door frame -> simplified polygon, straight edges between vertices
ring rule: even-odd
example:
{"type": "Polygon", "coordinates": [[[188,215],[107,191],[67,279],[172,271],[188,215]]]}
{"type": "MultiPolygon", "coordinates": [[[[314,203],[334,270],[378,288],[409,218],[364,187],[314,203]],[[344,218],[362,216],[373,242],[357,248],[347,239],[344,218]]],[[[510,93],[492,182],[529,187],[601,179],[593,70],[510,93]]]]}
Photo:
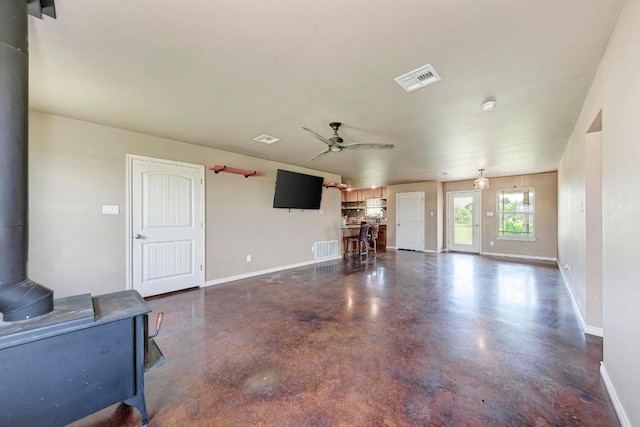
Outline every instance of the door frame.
{"type": "Polygon", "coordinates": [[[425,236],[426,232],[425,217],[425,202],[426,196],[425,191],[415,191],[413,192],[406,192],[396,193],[395,198],[396,198],[395,203],[396,210],[395,217],[395,224],[396,222],[395,231],[395,240],[396,238],[395,247],[396,249],[400,250],[399,239],[398,223],[399,221],[399,207],[400,205],[398,200],[400,195],[415,195],[421,197],[421,211],[422,215],[421,226],[421,234],[422,248],[415,251],[420,252],[425,252],[425,236]]]}
{"type": "Polygon", "coordinates": [[[477,228],[478,246],[478,251],[468,251],[468,253],[482,253],[482,231],[483,227],[482,218],[482,190],[461,190],[459,191],[451,191],[447,192],[446,209],[446,251],[451,251],[450,245],[451,235],[451,221],[452,217],[450,212],[451,198],[457,194],[467,193],[475,193],[477,200],[477,218],[478,224],[477,228]]]}
{"type": "Polygon", "coordinates": [[[132,169],[134,160],[139,160],[178,166],[193,167],[197,168],[200,172],[201,183],[199,193],[201,200],[201,215],[202,221],[201,236],[202,268],[198,287],[203,287],[205,283],[206,271],[206,243],[205,239],[206,235],[205,206],[206,202],[205,195],[205,167],[201,165],[139,155],[126,153],[126,202],[125,206],[126,222],[125,232],[126,250],[126,290],[133,290],[133,279],[132,236],[133,232],[132,227],[132,210],[133,206],[132,199],[132,169]]]}

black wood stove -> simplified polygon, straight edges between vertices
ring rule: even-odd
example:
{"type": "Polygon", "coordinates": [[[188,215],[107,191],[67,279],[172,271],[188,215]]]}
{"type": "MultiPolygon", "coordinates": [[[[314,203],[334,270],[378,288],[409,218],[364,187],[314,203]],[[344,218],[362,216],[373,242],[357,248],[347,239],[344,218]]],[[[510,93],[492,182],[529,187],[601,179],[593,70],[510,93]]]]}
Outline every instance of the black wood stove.
{"type": "Polygon", "coordinates": [[[148,337],[148,305],[136,291],[124,291],[95,297],[86,294],[55,300],[53,312],[32,319],[15,322],[0,322],[0,426],[13,426],[45,427],[63,426],[122,400],[140,411],[143,426],[148,423],[144,394],[144,370],[160,365],[165,359],[154,341],[148,337]]]}
{"type": "MultiPolygon", "coordinates": [[[[164,357],[148,332],[148,306],[136,291],[125,291],[94,297],[88,294],[53,300],[53,291],[27,278],[28,228],[28,172],[28,13],[40,19],[44,15],[55,18],[54,0],[0,0],[0,315],[0,427],[59,427],[122,400],[140,411],[143,425],[148,423],[144,394],[144,371],[164,362],[164,357]]],[[[160,314],[156,327],[156,336],[162,319],[160,314]]]]}

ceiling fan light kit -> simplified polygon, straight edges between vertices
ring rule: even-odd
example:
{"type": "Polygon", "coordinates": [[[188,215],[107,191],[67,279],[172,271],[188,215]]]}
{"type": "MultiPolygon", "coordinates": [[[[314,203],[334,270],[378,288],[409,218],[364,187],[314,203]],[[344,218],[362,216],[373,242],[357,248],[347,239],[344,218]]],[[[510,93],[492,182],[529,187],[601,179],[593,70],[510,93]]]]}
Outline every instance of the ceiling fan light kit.
{"type": "Polygon", "coordinates": [[[392,144],[383,144],[361,143],[356,143],[344,144],[344,139],[338,134],[338,130],[341,126],[343,124],[339,122],[333,122],[328,125],[334,130],[334,135],[327,139],[314,131],[305,127],[301,127],[319,140],[327,144],[328,148],[307,160],[311,161],[330,152],[334,152],[335,153],[343,151],[345,149],[390,149],[395,146],[392,144]]]}

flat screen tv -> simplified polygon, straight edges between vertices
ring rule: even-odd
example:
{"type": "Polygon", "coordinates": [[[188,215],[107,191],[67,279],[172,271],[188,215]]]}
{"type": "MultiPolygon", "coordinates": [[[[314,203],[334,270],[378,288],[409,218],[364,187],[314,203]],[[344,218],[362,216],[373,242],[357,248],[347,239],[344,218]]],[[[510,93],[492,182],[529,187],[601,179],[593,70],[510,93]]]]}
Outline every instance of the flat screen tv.
{"type": "Polygon", "coordinates": [[[316,176],[309,175],[278,169],[277,173],[275,190],[273,207],[278,208],[301,209],[316,210],[320,209],[324,178],[316,176]]]}

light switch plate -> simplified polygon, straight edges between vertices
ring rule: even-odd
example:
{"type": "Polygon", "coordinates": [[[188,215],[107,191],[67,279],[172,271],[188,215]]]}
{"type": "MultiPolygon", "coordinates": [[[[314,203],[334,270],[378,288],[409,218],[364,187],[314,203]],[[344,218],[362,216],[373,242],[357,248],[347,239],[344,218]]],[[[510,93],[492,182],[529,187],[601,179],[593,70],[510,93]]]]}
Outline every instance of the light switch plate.
{"type": "Polygon", "coordinates": [[[117,205],[103,205],[102,208],[102,214],[109,215],[118,215],[119,213],[119,206],[117,205]]]}
{"type": "Polygon", "coordinates": [[[486,215],[487,217],[491,217],[494,216],[494,212],[487,212],[486,215]]]}

